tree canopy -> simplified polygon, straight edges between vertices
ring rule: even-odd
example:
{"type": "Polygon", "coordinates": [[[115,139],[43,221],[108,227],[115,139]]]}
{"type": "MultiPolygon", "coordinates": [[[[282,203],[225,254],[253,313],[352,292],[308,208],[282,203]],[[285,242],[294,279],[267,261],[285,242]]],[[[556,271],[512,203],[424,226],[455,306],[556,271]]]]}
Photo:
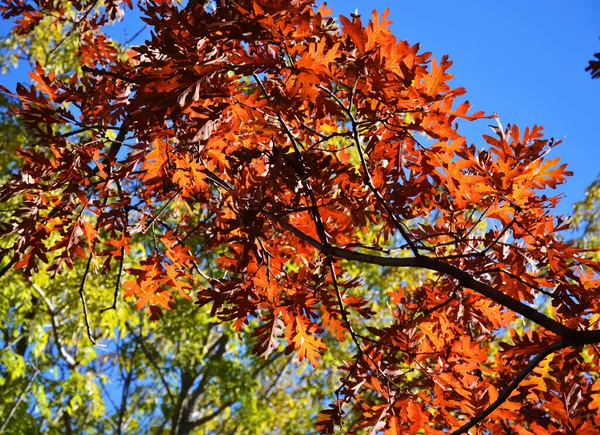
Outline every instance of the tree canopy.
{"type": "MultiPolygon", "coordinates": [[[[79,64],[71,78],[38,64],[31,75],[36,86],[19,85],[14,94],[21,104],[14,109],[32,137],[19,148],[19,168],[0,192],[0,199],[15,209],[1,224],[2,276],[14,268],[33,281],[41,273],[60,279],[75,269],[82,277],[71,293],[80,299],[88,338],[93,344],[103,331],[89,302],[90,293],[107,292],[112,310],[122,295],[161,324],[176,305],[192,301],[238,331],[251,326],[255,354],[271,359],[279,348],[322,371],[333,369],[321,360],[343,341],[351,350],[339,364],[342,373],[329,406],[320,413],[316,427],[320,432],[467,433],[479,424],[490,433],[597,433],[600,425],[596,410],[600,406],[598,306],[597,289],[600,264],[560,235],[572,226],[566,218],[551,214],[560,198],[550,192],[570,174],[559,160],[547,155],[560,141],[544,137],[542,128],[500,124],[498,117],[472,111],[463,88],[452,88],[449,56],[437,59],[391,34],[386,12],[374,12],[368,21],[357,15],[333,19],[327,7],[308,0],[283,1],[223,0],[213,4],[157,1],[141,4],[142,19],[151,28],[151,38],[123,53],[103,34],[102,27],[132,3],[72,3],[69,13],[52,2],[3,0],[4,17],[18,17],[17,32],[32,32],[47,15],[80,34],[77,44],[79,64]],[[459,123],[488,118],[494,132],[472,145],[459,131],[459,123]],[[92,275],[116,275],[115,289],[89,288],[92,275]],[[388,285],[376,277],[386,274],[396,281],[388,285]]],[[[139,336],[139,346],[151,337],[139,336]]]]}
{"type": "MultiPolygon", "coordinates": [[[[200,310],[188,301],[182,301],[159,322],[152,322],[131,303],[119,304],[117,310],[105,310],[112,302],[117,273],[91,275],[87,282],[87,302],[93,323],[100,326],[100,346],[95,346],[85,338],[86,329],[77,291],[85,264],[82,259],[56,280],[48,273],[37,274],[31,283],[23,280],[19,270],[9,272],[0,289],[0,386],[0,433],[22,434],[27,433],[103,433],[128,434],[151,433],[264,433],[274,431],[302,434],[310,433],[328,392],[336,387],[338,372],[335,363],[345,357],[349,346],[343,345],[325,357],[330,370],[316,372],[296,363],[279,349],[267,359],[252,356],[247,341],[251,339],[246,329],[241,335],[217,323],[205,309],[200,310]]],[[[69,26],[52,26],[47,16],[31,33],[23,34],[14,31],[0,41],[0,66],[7,70],[20,61],[34,66],[38,62],[61,77],[81,69],[77,47],[78,35],[69,33],[69,26]]],[[[8,110],[14,99],[1,98],[0,176],[3,183],[19,164],[14,147],[25,147],[34,138],[8,110]]],[[[17,202],[3,202],[1,221],[6,221],[17,202]]],[[[205,252],[203,269],[208,272],[213,257],[205,252]]],[[[127,44],[117,44],[118,51],[125,52],[127,44]]],[[[143,250],[141,243],[132,249],[143,250]]]]}

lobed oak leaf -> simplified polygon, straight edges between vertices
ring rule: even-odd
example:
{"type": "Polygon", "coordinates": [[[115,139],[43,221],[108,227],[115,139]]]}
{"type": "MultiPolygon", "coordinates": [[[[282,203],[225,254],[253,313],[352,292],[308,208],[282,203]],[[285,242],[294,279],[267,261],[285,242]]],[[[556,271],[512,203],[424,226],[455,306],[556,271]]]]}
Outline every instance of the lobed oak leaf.
{"type": "Polygon", "coordinates": [[[113,249],[105,250],[103,253],[104,255],[108,255],[116,257],[121,257],[124,252],[128,256],[130,252],[130,247],[129,242],[132,238],[123,234],[122,234],[120,238],[112,238],[104,242],[105,245],[113,247],[113,249]]]}
{"type": "Polygon", "coordinates": [[[592,399],[588,406],[588,409],[592,410],[600,408],[600,378],[598,378],[593,384],[591,388],[592,393],[591,395],[591,399],[592,399]]]}
{"type": "Polygon", "coordinates": [[[262,355],[266,358],[274,351],[278,348],[279,344],[278,338],[282,337],[285,330],[285,323],[283,322],[281,314],[271,314],[266,323],[256,328],[253,334],[258,340],[253,349],[256,354],[262,355]]]}
{"type": "Polygon", "coordinates": [[[178,269],[176,265],[172,264],[166,264],[165,266],[167,278],[170,279],[165,284],[170,288],[174,288],[178,290],[179,295],[186,299],[191,300],[190,291],[192,288],[192,286],[187,280],[191,278],[185,273],[178,269]]]}
{"type": "Polygon", "coordinates": [[[423,418],[423,414],[422,409],[420,404],[414,401],[409,401],[407,404],[406,410],[408,418],[407,419],[410,423],[410,435],[415,435],[420,432],[422,428],[427,422],[423,418]]]}
{"type": "Polygon", "coordinates": [[[163,174],[163,169],[168,161],[167,150],[167,143],[158,139],[154,141],[152,150],[145,156],[144,161],[141,166],[148,172],[144,175],[146,179],[151,179],[159,177],[163,174]]]}
{"type": "Polygon", "coordinates": [[[361,54],[364,54],[366,50],[365,51],[366,44],[368,40],[361,21],[359,16],[354,16],[351,22],[346,16],[340,15],[339,19],[343,26],[342,31],[350,37],[352,41],[356,46],[361,54]]]}
{"type": "Polygon", "coordinates": [[[328,329],[330,333],[336,340],[343,341],[345,340],[345,333],[347,330],[342,320],[338,319],[336,315],[332,315],[325,305],[321,306],[323,326],[328,329]]]}
{"type": "Polygon", "coordinates": [[[398,417],[394,415],[388,421],[388,428],[384,431],[384,435],[402,435],[402,429],[400,421],[398,417]]]}
{"type": "Polygon", "coordinates": [[[389,9],[385,9],[380,19],[378,10],[373,10],[371,19],[366,29],[366,36],[367,40],[365,48],[368,51],[376,48],[378,44],[385,43],[392,34],[388,27],[393,23],[387,20],[390,11],[389,9]]]}
{"type": "Polygon", "coordinates": [[[288,84],[288,89],[291,97],[299,96],[301,98],[306,101],[315,102],[317,98],[317,86],[321,84],[321,80],[317,76],[312,73],[301,71],[296,75],[294,80],[291,80],[288,84]]]}
{"type": "MultiPolygon", "coordinates": [[[[3,201],[21,195],[29,204],[0,226],[0,236],[16,237],[14,264],[31,272],[51,252],[55,270],[94,249],[102,233],[103,252],[93,252],[93,261],[110,269],[112,257],[124,257],[134,232],[141,248],[128,261],[152,251],[121,288],[155,319],[174,302],[176,291],[188,298],[202,258],[225,271],[198,293],[198,304],[212,303],[212,314],[240,329],[252,319],[257,320],[255,351],[267,355],[277,350],[279,337],[286,337],[288,350],[317,366],[327,338],[341,340],[350,334],[345,315],[370,337],[354,335],[358,359],[345,358],[340,401],[319,416],[318,429],[332,434],[342,422],[343,404],[359,419],[349,430],[371,427],[371,433],[442,433],[481,413],[499,397],[498,387],[559,336],[593,336],[594,291],[600,266],[578,258],[555,233],[568,227],[546,213],[558,201],[536,192],[560,184],[569,173],[557,160],[544,158],[554,142],[543,141],[540,128],[497,127],[481,152],[459,135],[455,120],[483,117],[459,98],[466,90],[449,86],[451,63],[446,56],[427,64],[430,55],[391,36],[387,12],[375,13],[365,29],[358,16],[340,18],[342,30],[310,1],[218,1],[210,11],[197,5],[191,11],[162,0],[145,4],[145,21],[155,29],[151,38],[136,48],[133,60],[117,60],[115,48],[96,26],[105,16],[92,11],[81,23],[81,62],[99,67],[63,84],[37,66],[32,75],[38,89],[18,86],[21,119],[33,130],[36,145],[19,153],[24,167],[14,183],[0,192],[3,201]],[[118,128],[120,152],[103,157],[108,128],[118,128]],[[534,302],[535,289],[552,291],[552,304],[540,311],[534,302]],[[389,275],[403,286],[390,292],[391,314],[382,300],[389,275]],[[356,261],[361,275],[375,280],[353,292],[356,261]],[[519,314],[554,332],[548,334],[517,322],[519,314]],[[325,261],[331,261],[339,289],[334,289],[325,261]],[[192,255],[189,247],[202,246],[206,256],[192,255]],[[140,230],[150,219],[154,237],[140,230]],[[430,267],[407,275],[403,267],[430,267]],[[64,109],[67,104],[77,108],[77,118],[64,109]],[[83,221],[72,217],[84,205],[83,221]]],[[[579,421],[600,407],[597,388],[565,386],[575,366],[593,376],[596,354],[566,358],[564,349],[552,360],[542,363],[511,397],[490,414],[490,431],[499,430],[499,420],[511,420],[517,433],[535,433],[534,420],[569,429],[592,430],[579,421]]],[[[117,4],[109,0],[108,16],[118,17],[117,4]]],[[[35,21],[36,13],[29,9],[22,17],[35,21]]],[[[11,249],[0,248],[7,259],[11,249]]]]}
{"type": "Polygon", "coordinates": [[[329,434],[335,434],[335,427],[341,425],[344,413],[343,406],[343,400],[339,399],[333,404],[329,405],[329,408],[321,411],[318,416],[318,420],[315,427],[320,433],[329,434]]]}
{"type": "Polygon", "coordinates": [[[46,76],[42,67],[38,61],[34,70],[29,73],[30,77],[36,82],[38,87],[42,92],[46,94],[51,101],[54,101],[56,95],[54,87],[52,85],[55,75],[53,72],[46,76]]]}
{"type": "Polygon", "coordinates": [[[298,359],[301,361],[307,358],[314,367],[318,367],[319,363],[318,359],[321,357],[320,352],[327,348],[325,344],[321,338],[315,335],[318,331],[318,327],[306,319],[301,317],[296,317],[295,324],[295,329],[292,340],[294,346],[298,352],[298,359]]]}
{"type": "Polygon", "coordinates": [[[431,68],[431,73],[424,74],[423,81],[424,81],[425,91],[429,96],[434,97],[443,92],[448,92],[451,88],[445,83],[453,78],[453,75],[446,72],[454,62],[449,61],[448,55],[444,55],[439,64],[435,58],[432,59],[431,68]]]}

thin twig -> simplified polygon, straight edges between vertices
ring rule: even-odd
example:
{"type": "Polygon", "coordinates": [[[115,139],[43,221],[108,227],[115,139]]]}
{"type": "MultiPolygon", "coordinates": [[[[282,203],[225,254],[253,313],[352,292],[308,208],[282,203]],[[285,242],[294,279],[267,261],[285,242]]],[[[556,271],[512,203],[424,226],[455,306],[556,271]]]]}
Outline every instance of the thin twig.
{"type": "Polygon", "coordinates": [[[81,67],[83,71],[91,73],[95,75],[102,76],[107,76],[118,79],[124,81],[128,83],[136,84],[137,82],[134,80],[116,73],[95,68],[93,68],[85,65],[81,67]]]}
{"type": "Polygon", "coordinates": [[[423,311],[423,315],[428,315],[446,306],[450,303],[456,299],[460,286],[456,286],[452,292],[451,296],[446,300],[430,308],[423,311]]]}
{"type": "Polygon", "coordinates": [[[96,341],[93,335],[92,329],[90,324],[88,312],[86,298],[85,300],[84,288],[90,268],[91,262],[92,262],[93,252],[90,252],[82,280],[80,285],[79,292],[80,297],[82,304],[87,335],[92,344],[96,346],[96,341]]]}
{"type": "Polygon", "coordinates": [[[183,188],[180,188],[166,203],[159,211],[151,220],[146,227],[142,230],[142,234],[144,234],[152,227],[155,222],[176,197],[182,192],[183,188]]]}
{"type": "Polygon", "coordinates": [[[341,385],[336,389],[335,394],[337,399],[339,400],[339,396],[353,374],[358,364],[359,359],[362,358],[362,354],[358,354],[354,359],[354,362],[352,366],[345,377],[341,385]]]}
{"type": "Polygon", "coordinates": [[[61,342],[60,337],[58,331],[58,327],[55,316],[57,313],[53,303],[48,297],[42,288],[37,285],[38,284],[33,283],[32,286],[34,289],[40,296],[47,306],[49,311],[52,329],[55,341],[58,348],[59,352],[63,357],[69,366],[73,368],[77,366],[77,363],[73,356],[69,354],[63,346],[61,342]]]}
{"type": "Polygon", "coordinates": [[[113,301],[111,305],[107,307],[100,310],[100,313],[113,309],[116,310],[120,287],[121,283],[121,279],[124,261],[125,251],[124,246],[121,246],[120,255],[119,268],[116,282],[113,297],[113,301]]]}
{"type": "Polygon", "coordinates": [[[551,292],[543,289],[533,284],[529,283],[519,276],[500,267],[495,268],[486,269],[476,273],[473,275],[479,275],[487,273],[503,273],[527,286],[533,290],[541,293],[547,296],[554,298],[557,296],[551,292]]]}
{"type": "Polygon", "coordinates": [[[486,256],[487,253],[506,233],[512,226],[516,221],[516,217],[514,217],[509,224],[505,226],[505,227],[497,236],[494,241],[487,246],[479,255],[484,256],[486,256]]]}
{"type": "Polygon", "coordinates": [[[358,130],[358,123],[353,114],[334,93],[327,88],[318,84],[318,88],[327,92],[332,99],[338,104],[347,115],[351,122],[354,141],[359,155],[364,174],[365,182],[370,190],[376,198],[396,227],[416,257],[421,255],[408,232],[405,228],[405,224],[400,221],[375,186],[369,170],[360,140],[360,136],[358,130]]]}
{"type": "Polygon", "coordinates": [[[28,382],[25,388],[19,395],[13,406],[11,408],[7,416],[0,427],[0,434],[4,432],[18,407],[21,403],[36,379],[39,374],[38,368],[34,368],[35,372],[34,373],[28,382]]]}
{"type": "Polygon", "coordinates": [[[147,29],[148,25],[146,24],[141,28],[132,36],[126,40],[123,44],[125,47],[138,37],[141,33],[147,29]]]}
{"type": "Polygon", "coordinates": [[[351,335],[351,337],[356,346],[358,350],[358,354],[360,355],[364,353],[361,343],[358,340],[357,335],[353,329],[349,319],[348,315],[338,283],[334,265],[332,259],[328,258],[327,260],[331,275],[338,302],[340,306],[340,311],[342,319],[351,335]]]}
{"type": "MultiPolygon", "coordinates": [[[[46,56],[49,61],[51,57],[57,49],[72,35],[76,27],[78,27],[83,21],[87,19],[87,18],[91,12],[96,6],[100,0],[95,0],[87,9],[82,17],[78,19],[64,36],[51,50],[46,56]]],[[[74,22],[70,18],[68,21],[74,22]]]]}
{"type": "Polygon", "coordinates": [[[140,346],[144,354],[150,363],[156,370],[159,377],[167,393],[167,395],[172,406],[176,406],[176,401],[170,389],[169,384],[164,375],[164,368],[161,368],[152,356],[146,346],[144,340],[137,335],[133,330],[133,328],[126,322],[126,328],[133,336],[140,346]]]}

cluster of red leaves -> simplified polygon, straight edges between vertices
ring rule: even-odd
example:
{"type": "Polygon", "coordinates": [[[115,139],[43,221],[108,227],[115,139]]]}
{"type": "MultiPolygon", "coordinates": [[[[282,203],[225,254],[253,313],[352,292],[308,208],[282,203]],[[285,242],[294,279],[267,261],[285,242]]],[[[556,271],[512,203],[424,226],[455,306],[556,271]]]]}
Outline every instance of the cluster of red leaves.
{"type": "Polygon", "coordinates": [[[29,34],[35,27],[40,25],[44,17],[52,17],[52,25],[59,24],[64,25],[67,30],[65,40],[69,36],[79,36],[79,55],[82,65],[109,64],[116,59],[118,51],[112,45],[109,38],[100,30],[105,26],[124,16],[125,8],[133,9],[132,0],[96,0],[86,1],[74,0],[67,2],[52,0],[1,0],[0,5],[0,12],[5,19],[16,18],[13,29],[16,34],[29,34]]]}
{"type": "MultiPolygon", "coordinates": [[[[38,86],[17,88],[21,118],[39,137],[39,144],[22,149],[20,173],[0,191],[2,201],[20,195],[23,203],[11,222],[2,224],[0,234],[15,243],[1,252],[28,275],[51,258],[50,268],[59,271],[80,257],[109,271],[114,257],[122,263],[132,239],[148,232],[158,236],[147,245],[146,259],[127,271],[132,278],[122,286],[156,317],[174,302],[173,289],[186,296],[196,285],[203,250],[221,252],[217,265],[228,273],[197,293],[198,304],[210,304],[215,315],[240,327],[251,318],[260,319],[255,350],[268,356],[282,342],[317,366],[326,335],[353,340],[357,355],[345,364],[337,401],[320,415],[318,429],[330,433],[336,424],[401,434],[465,433],[482,420],[492,433],[513,430],[521,434],[598,433],[598,383],[593,381],[600,362],[600,332],[591,331],[600,308],[596,291],[599,266],[557,235],[569,224],[549,214],[558,199],[542,192],[563,182],[569,173],[546,153],[557,143],[543,138],[541,128],[498,127],[479,150],[459,133],[457,121],[483,118],[483,113],[469,113],[470,103],[458,100],[466,90],[450,87],[449,58],[436,59],[390,34],[387,13],[375,13],[365,26],[358,16],[333,20],[325,6],[315,9],[313,0],[221,1],[211,13],[198,3],[187,8],[161,0],[146,3],[141,12],[153,35],[124,62],[100,45],[83,59],[87,74],[63,83],[39,68],[32,75],[38,86]],[[356,295],[361,280],[346,274],[341,260],[379,265],[383,271],[395,268],[426,268],[433,274],[415,287],[399,287],[389,294],[389,324],[368,326],[373,310],[369,298],[356,295]],[[379,227],[376,246],[364,246],[360,235],[379,227]],[[391,242],[406,253],[399,257],[382,254],[391,242]],[[352,423],[343,419],[349,409],[362,417],[352,423]],[[524,332],[517,332],[520,316],[531,322],[524,332]],[[543,298],[547,314],[531,307],[543,298]],[[510,337],[499,347],[496,343],[503,330],[510,337]],[[189,240],[203,240],[201,249],[189,240]]],[[[2,10],[9,16],[29,17],[33,10],[52,11],[53,4],[7,3],[2,10]]]]}

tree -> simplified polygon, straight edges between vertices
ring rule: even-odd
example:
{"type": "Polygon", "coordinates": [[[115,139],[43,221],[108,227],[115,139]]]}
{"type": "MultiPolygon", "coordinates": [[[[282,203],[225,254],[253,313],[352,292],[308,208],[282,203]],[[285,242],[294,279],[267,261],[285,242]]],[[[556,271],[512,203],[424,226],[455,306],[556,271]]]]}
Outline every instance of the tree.
{"type": "MultiPolygon", "coordinates": [[[[0,386],[0,433],[131,433],[263,433],[273,430],[302,434],[310,432],[328,391],[336,386],[335,361],[346,357],[347,345],[327,357],[331,370],[316,373],[296,364],[278,348],[267,360],[253,356],[242,338],[251,339],[247,331],[240,334],[219,325],[204,309],[200,310],[188,301],[182,301],[159,322],[152,322],[131,303],[119,304],[118,310],[104,310],[114,303],[113,292],[119,273],[90,276],[86,283],[88,291],[86,303],[92,322],[100,327],[99,347],[85,339],[86,328],[77,290],[86,263],[81,260],[57,279],[46,273],[37,274],[31,283],[24,281],[19,270],[9,271],[0,290],[0,386]]],[[[38,62],[61,78],[80,68],[77,50],[78,35],[70,33],[67,26],[51,26],[51,17],[47,16],[32,32],[24,35],[13,33],[0,41],[3,48],[0,65],[7,68],[15,59],[34,65],[38,62]]],[[[37,139],[6,110],[13,101],[2,97],[0,104],[0,178],[4,183],[19,164],[14,146],[22,148],[37,139]]],[[[3,203],[1,221],[6,223],[19,204],[18,197],[3,203]]],[[[207,274],[213,257],[207,253],[202,256],[207,274]]],[[[131,244],[132,251],[143,251],[143,244],[131,244]]],[[[117,46],[119,52],[126,52],[123,46],[117,46]]]]}
{"type": "MultiPolygon", "coordinates": [[[[449,58],[436,59],[390,34],[387,14],[374,12],[366,27],[357,15],[335,21],[325,7],[308,0],[282,1],[225,0],[209,6],[193,2],[184,8],[168,1],[148,3],[141,8],[153,37],[123,57],[104,39],[100,25],[118,10],[119,3],[107,3],[106,11],[75,2],[82,31],[82,74],[64,81],[38,66],[33,76],[38,87],[18,86],[19,114],[38,142],[22,149],[20,171],[2,190],[1,199],[22,198],[22,204],[0,231],[6,241],[4,270],[14,267],[30,277],[43,267],[58,274],[84,260],[79,296],[86,307],[86,280],[95,268],[104,274],[121,268],[127,256],[132,261],[121,289],[155,320],[174,307],[175,300],[191,298],[237,329],[254,322],[255,352],[269,358],[280,342],[317,368],[329,337],[349,342],[355,355],[346,359],[334,402],[320,415],[317,427],[322,432],[370,430],[389,433],[466,433],[480,423],[491,433],[598,433],[600,394],[596,289],[600,264],[559,236],[571,223],[551,213],[559,199],[545,191],[565,181],[567,167],[546,154],[560,142],[544,138],[541,127],[522,128],[498,123],[479,149],[459,133],[458,122],[483,119],[483,113],[471,113],[464,89],[450,87],[449,58]],[[354,265],[372,265],[380,274],[394,269],[417,269],[422,279],[414,283],[398,281],[383,303],[354,265]],[[222,275],[203,276],[201,253],[212,252],[222,275]]],[[[5,16],[22,16],[21,29],[26,32],[42,14],[61,15],[50,3],[6,1],[5,16]]],[[[92,342],[97,334],[89,312],[83,312],[92,342]]]]}

